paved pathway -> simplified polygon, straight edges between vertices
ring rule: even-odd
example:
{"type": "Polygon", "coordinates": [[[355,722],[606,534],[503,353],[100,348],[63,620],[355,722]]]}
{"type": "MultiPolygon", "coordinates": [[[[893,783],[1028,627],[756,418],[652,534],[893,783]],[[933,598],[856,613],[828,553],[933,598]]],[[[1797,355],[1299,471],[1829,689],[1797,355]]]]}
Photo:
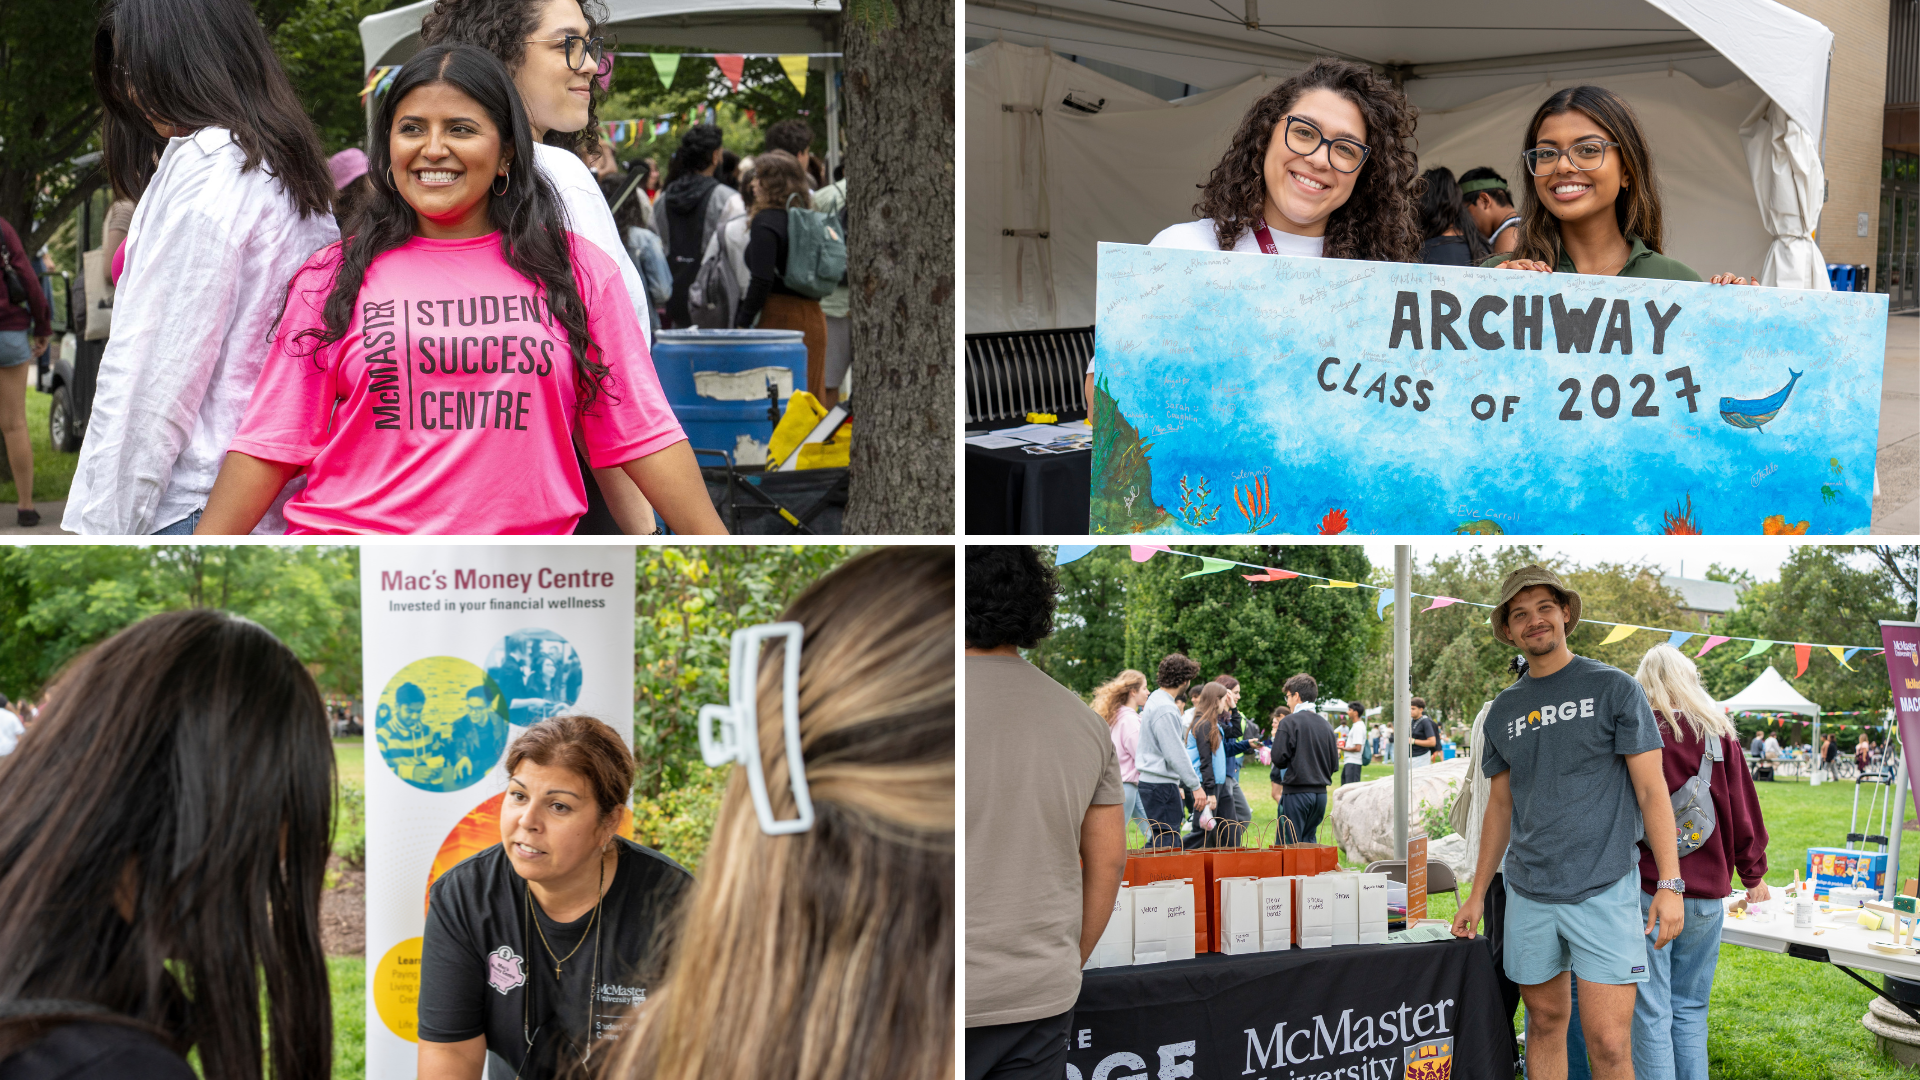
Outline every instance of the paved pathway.
{"type": "Polygon", "coordinates": [[[58,526],[64,513],[65,499],[57,501],[39,501],[35,507],[41,516],[41,524],[31,528],[23,528],[15,524],[17,507],[10,503],[0,507],[0,535],[67,535],[58,526]]]}
{"type": "Polygon", "coordinates": [[[1920,535],[1920,312],[1889,316],[1877,462],[1878,493],[1874,501],[1871,532],[1883,535],[1920,535]]]}

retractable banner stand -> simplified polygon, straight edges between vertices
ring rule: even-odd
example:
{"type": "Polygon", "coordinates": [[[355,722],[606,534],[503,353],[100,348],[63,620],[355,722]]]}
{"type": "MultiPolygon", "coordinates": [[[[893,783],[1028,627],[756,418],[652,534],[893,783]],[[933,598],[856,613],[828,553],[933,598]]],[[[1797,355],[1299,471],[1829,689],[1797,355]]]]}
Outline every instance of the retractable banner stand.
{"type": "Polygon", "coordinates": [[[1843,534],[1869,530],[1887,321],[1884,294],[1816,292],[1689,282],[1200,251],[1103,243],[1099,246],[1091,526],[1093,533],[1843,534]]]}
{"type": "Polygon", "coordinates": [[[506,749],[525,727],[549,716],[571,713],[599,717],[632,745],[634,547],[363,547],[361,556],[364,691],[369,732],[366,760],[367,862],[367,1076],[372,1080],[409,1080],[417,1074],[417,1003],[428,886],[438,875],[498,842],[506,749]]]}
{"type": "MultiPolygon", "coordinates": [[[[1920,776],[1920,623],[1881,621],[1881,626],[1897,727],[1903,749],[1908,778],[1920,776]]],[[[1913,785],[1916,800],[1920,800],[1920,785],[1913,785]]]]}

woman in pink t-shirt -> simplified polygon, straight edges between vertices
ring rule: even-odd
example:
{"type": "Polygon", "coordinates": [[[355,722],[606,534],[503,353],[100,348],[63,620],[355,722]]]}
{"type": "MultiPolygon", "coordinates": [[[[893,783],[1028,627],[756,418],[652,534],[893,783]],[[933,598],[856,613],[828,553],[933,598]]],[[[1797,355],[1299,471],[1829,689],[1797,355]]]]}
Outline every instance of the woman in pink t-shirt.
{"type": "Polygon", "coordinates": [[[1139,800],[1137,755],[1140,719],[1137,710],[1143,707],[1150,693],[1145,675],[1137,670],[1127,669],[1095,690],[1092,707],[1109,725],[1111,739],[1115,747],[1125,796],[1125,811],[1128,821],[1140,819],[1144,831],[1146,819],[1139,800]]]}
{"type": "Polygon", "coordinates": [[[368,169],[376,184],[354,236],[322,250],[293,278],[259,386],[218,477],[197,534],[247,532],[263,516],[286,483],[304,469],[308,483],[284,507],[290,533],[569,534],[587,506],[573,441],[580,439],[593,469],[623,468],[676,533],[724,533],[683,432],[664,397],[619,273],[609,256],[569,231],[558,195],[531,164],[529,124],[508,72],[492,54],[470,44],[427,47],[404,66],[382,100],[368,169]]]}

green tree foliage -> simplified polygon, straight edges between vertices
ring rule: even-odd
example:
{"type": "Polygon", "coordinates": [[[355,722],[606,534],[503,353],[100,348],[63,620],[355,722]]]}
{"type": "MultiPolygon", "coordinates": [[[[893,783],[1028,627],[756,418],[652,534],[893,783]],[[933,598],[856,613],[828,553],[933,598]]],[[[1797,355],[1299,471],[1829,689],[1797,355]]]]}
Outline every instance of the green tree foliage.
{"type": "MultiPolygon", "coordinates": [[[[1060,594],[1052,633],[1025,657],[1059,682],[1085,697],[1125,667],[1126,634],[1122,614],[1126,589],[1134,571],[1127,546],[1101,546],[1077,560],[1056,568],[1060,594]]],[[[1058,549],[1040,548],[1043,560],[1058,549]]]]}
{"type": "MultiPolygon", "coordinates": [[[[618,148],[617,155],[623,162],[642,157],[655,157],[664,177],[667,164],[688,126],[687,111],[713,103],[726,148],[745,157],[759,153],[764,146],[764,129],[781,120],[796,117],[807,121],[814,129],[813,151],[824,154],[826,147],[825,71],[810,70],[805,95],[800,95],[775,58],[747,58],[739,90],[733,90],[712,58],[690,57],[681,60],[671,87],[663,86],[651,58],[620,56],[615,69],[614,90],[597,110],[604,120],[645,120],[672,114],[670,132],[657,138],[650,135],[618,148]],[[755,114],[751,122],[745,114],[749,109],[755,114]]],[[[622,42],[619,52],[678,53],[703,50],[622,42]]]]}
{"type": "Polygon", "coordinates": [[[8,0],[0,5],[0,214],[10,222],[31,251],[39,248],[72,210],[105,181],[96,159],[81,165],[76,159],[98,149],[97,132],[101,111],[91,84],[92,7],[67,0],[8,0]]]}
{"type": "Polygon", "coordinates": [[[314,674],[323,692],[357,697],[361,688],[358,547],[74,546],[24,547],[0,550],[0,625],[8,643],[0,671],[9,695],[29,698],[78,653],[138,620],[161,612],[199,606],[220,608],[257,621],[285,641],[314,674]]]}
{"type": "Polygon", "coordinates": [[[383,12],[408,0],[297,0],[272,32],[272,44],[297,93],[318,128],[327,154],[363,144],[367,118],[358,95],[365,80],[364,60],[358,26],[362,18],[383,12]]]}

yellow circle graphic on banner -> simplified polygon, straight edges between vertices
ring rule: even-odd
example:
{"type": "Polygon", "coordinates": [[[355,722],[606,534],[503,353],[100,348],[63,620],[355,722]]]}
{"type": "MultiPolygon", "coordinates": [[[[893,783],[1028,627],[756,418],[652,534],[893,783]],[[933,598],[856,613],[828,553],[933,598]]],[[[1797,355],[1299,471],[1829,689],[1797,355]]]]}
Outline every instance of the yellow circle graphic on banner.
{"type": "Polygon", "coordinates": [[[377,966],[373,981],[373,990],[377,1011],[382,1020],[394,1034],[410,1042],[417,1042],[418,1003],[421,979],[422,936],[402,940],[384,955],[377,966]]]}
{"type": "Polygon", "coordinates": [[[475,784],[500,758],[506,746],[508,703],[493,679],[477,665],[458,658],[441,656],[421,659],[407,665],[389,681],[379,698],[374,725],[381,757],[401,780],[416,788],[436,792],[454,792],[475,784]]]}

